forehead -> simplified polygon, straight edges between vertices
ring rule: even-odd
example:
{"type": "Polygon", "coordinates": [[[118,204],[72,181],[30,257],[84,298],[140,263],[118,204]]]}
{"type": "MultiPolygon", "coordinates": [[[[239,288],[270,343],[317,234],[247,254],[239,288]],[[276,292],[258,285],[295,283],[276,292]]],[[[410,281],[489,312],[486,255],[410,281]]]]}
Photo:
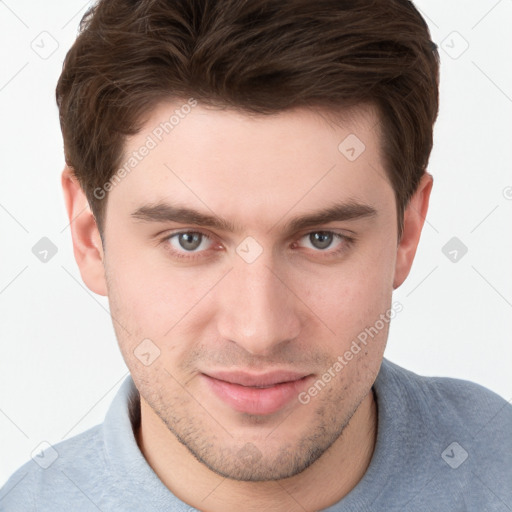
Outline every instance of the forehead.
{"type": "Polygon", "coordinates": [[[239,111],[216,109],[199,104],[192,106],[186,101],[161,103],[152,111],[138,134],[127,139],[121,166],[125,169],[123,177],[110,193],[109,201],[127,214],[146,204],[164,202],[186,204],[199,210],[250,223],[275,222],[275,218],[296,207],[301,211],[345,200],[368,203],[378,209],[383,202],[393,202],[394,197],[383,167],[380,151],[377,113],[370,107],[365,106],[336,115],[331,112],[301,108],[270,115],[251,115],[239,111]]]}

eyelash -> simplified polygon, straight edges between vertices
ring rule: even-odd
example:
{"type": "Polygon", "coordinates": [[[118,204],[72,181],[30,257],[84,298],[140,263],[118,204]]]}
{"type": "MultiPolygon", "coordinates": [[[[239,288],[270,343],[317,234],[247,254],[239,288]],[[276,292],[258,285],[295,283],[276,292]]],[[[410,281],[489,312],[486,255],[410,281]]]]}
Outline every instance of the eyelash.
{"type": "MultiPolygon", "coordinates": [[[[355,238],[332,231],[326,230],[313,230],[315,231],[310,231],[302,235],[299,240],[312,234],[316,233],[329,234],[339,241],[342,242],[340,248],[330,252],[326,250],[315,250],[318,254],[327,253],[327,255],[322,257],[334,257],[344,252],[350,248],[355,241],[355,238]]],[[[201,256],[195,256],[201,254],[206,251],[179,252],[173,249],[168,243],[165,248],[174,258],[183,259],[194,260],[201,256]]],[[[194,230],[182,230],[171,234],[164,237],[161,242],[165,244],[173,238],[178,236],[181,234],[198,234],[212,242],[212,237],[202,231],[194,230]]]]}

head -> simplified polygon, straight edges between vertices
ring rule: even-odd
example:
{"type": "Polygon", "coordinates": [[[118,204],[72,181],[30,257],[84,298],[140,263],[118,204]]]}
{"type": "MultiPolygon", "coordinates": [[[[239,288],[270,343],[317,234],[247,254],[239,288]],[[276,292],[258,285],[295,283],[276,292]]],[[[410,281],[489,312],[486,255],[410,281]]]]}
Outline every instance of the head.
{"type": "Polygon", "coordinates": [[[211,2],[206,0],[149,1],[103,0],[84,15],[79,36],[67,55],[56,91],[67,165],[62,177],[76,258],[87,287],[108,297],[119,346],[145,404],[196,458],[221,475],[240,480],[269,480],[298,474],[320,457],[340,435],[376,379],[387,340],[393,290],[403,282],[411,267],[427,209],[432,181],[426,170],[432,144],[432,131],[438,108],[438,56],[423,19],[409,1],[265,0],[211,2]],[[309,387],[327,372],[332,376],[315,392],[297,388],[297,398],[267,412],[240,410],[213,393],[209,376],[229,370],[257,374],[284,370],[306,378],[309,387]],[[258,458],[242,456],[248,445],[258,452],[258,458]],[[361,333],[373,326],[364,343],[361,333]]]}

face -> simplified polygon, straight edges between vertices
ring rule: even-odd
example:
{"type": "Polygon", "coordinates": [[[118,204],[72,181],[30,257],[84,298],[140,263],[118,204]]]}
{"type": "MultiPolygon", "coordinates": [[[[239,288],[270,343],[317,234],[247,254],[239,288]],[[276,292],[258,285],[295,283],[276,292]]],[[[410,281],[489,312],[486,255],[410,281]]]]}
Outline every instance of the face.
{"type": "Polygon", "coordinates": [[[167,103],[157,107],[139,134],[126,140],[126,161],[136,153],[137,163],[110,188],[106,210],[103,261],[113,322],[122,353],[143,401],[194,456],[215,472],[232,479],[259,481],[283,478],[298,474],[320,457],[337,439],[363,399],[367,397],[379,369],[387,337],[388,322],[363,344],[361,334],[390,311],[397,258],[397,227],[394,194],[383,167],[376,113],[362,107],[334,125],[317,112],[299,109],[272,116],[249,116],[238,112],[193,106],[167,134],[158,130],[180,105],[167,103]]]}

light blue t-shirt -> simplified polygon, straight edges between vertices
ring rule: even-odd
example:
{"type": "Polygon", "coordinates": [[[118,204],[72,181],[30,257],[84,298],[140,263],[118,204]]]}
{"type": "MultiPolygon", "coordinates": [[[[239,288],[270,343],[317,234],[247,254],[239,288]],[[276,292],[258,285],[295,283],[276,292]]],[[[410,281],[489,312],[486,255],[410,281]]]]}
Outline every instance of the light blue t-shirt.
{"type": "MultiPolygon", "coordinates": [[[[371,463],[358,485],[338,503],[324,510],[331,512],[448,512],[512,512],[512,405],[494,393],[476,384],[456,379],[421,377],[384,359],[374,387],[378,410],[377,441],[371,463]]],[[[0,491],[0,510],[8,512],[42,511],[55,512],[83,511],[148,512],[153,511],[188,512],[194,509],[174,496],[163,484],[148,464],[137,446],[133,428],[140,421],[139,396],[131,377],[127,377],[112,403],[103,423],[47,449],[40,461],[30,460],[15,472],[0,491]]]]}

